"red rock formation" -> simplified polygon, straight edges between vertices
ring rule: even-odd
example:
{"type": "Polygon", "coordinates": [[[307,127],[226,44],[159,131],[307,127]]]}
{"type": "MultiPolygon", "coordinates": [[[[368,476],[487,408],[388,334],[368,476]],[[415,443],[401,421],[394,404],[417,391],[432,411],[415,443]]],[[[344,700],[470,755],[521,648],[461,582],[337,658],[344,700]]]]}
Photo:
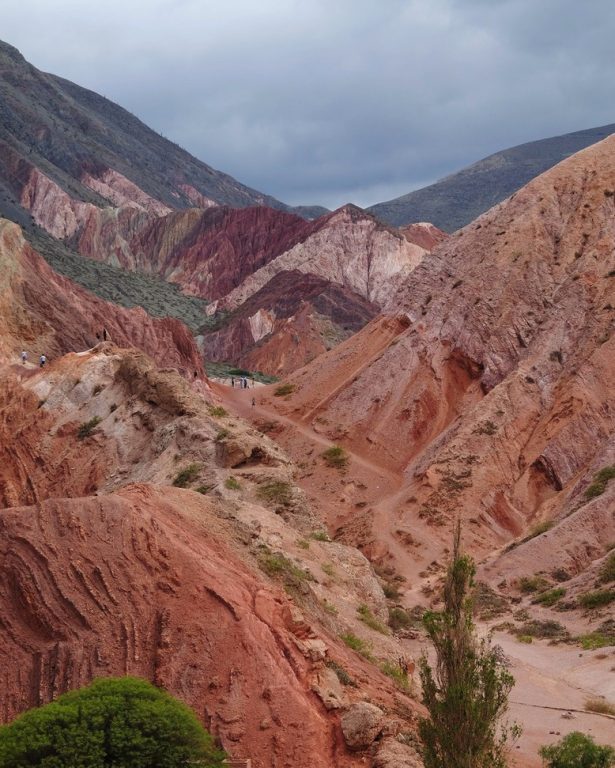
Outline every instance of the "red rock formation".
{"type": "MultiPolygon", "coordinates": [[[[217,299],[232,290],[255,271],[306,237],[317,226],[312,222],[307,222],[297,216],[262,207],[256,207],[238,210],[219,207],[206,210],[194,210],[176,213],[154,222],[134,239],[131,246],[134,257],[134,265],[156,273],[169,280],[179,283],[186,292],[210,299],[217,299]]],[[[86,254],[86,246],[82,243],[79,250],[86,254]]]]}
{"type": "Polygon", "coordinates": [[[400,232],[411,242],[428,251],[431,251],[450,236],[429,222],[419,222],[400,228],[400,232]]]}
{"type": "Polygon", "coordinates": [[[294,271],[279,273],[262,289],[246,301],[218,330],[204,336],[204,352],[207,360],[232,361],[241,366],[279,376],[295,370],[360,329],[378,312],[377,307],[351,291],[314,275],[294,271]]]}
{"type": "Polygon", "coordinates": [[[613,330],[615,326],[615,136],[568,159],[432,251],[386,303],[389,313],[405,311],[409,328],[391,345],[371,357],[360,350],[368,346],[374,324],[290,379],[298,386],[284,408],[347,429],[346,443],[362,454],[387,460],[405,472],[405,491],[390,502],[385,514],[423,543],[427,557],[433,558],[438,527],[460,514],[466,522],[468,542],[482,553],[520,533],[535,519],[564,517],[570,501],[596,470],[610,462],[609,441],[615,427],[615,352],[613,330]]]}
{"type": "Polygon", "coordinates": [[[361,764],[361,759],[348,756],[335,734],[336,720],[310,691],[308,680],[312,664],[301,652],[285,618],[289,602],[253,575],[224,541],[224,531],[211,511],[211,503],[194,493],[139,485],[101,498],[51,499],[38,506],[3,510],[0,517],[0,600],[2,619],[0,716],[4,722],[27,708],[49,701],[64,691],[87,683],[95,676],[131,674],[146,677],[187,702],[233,755],[251,758],[256,768],[352,766],[361,764]]]}
{"type": "Polygon", "coordinates": [[[0,354],[6,359],[16,358],[19,351],[24,347],[30,352],[31,357],[44,353],[51,358],[69,351],[80,351],[93,346],[103,339],[103,330],[106,329],[108,337],[120,346],[135,346],[144,350],[162,365],[175,367],[191,378],[203,375],[202,360],[191,334],[181,322],[170,318],[152,319],[142,308],[125,309],[102,300],[54,272],[47,264],[25,241],[18,226],[0,219],[0,262],[2,269],[0,288],[0,305],[2,309],[0,331],[0,354]]]}
{"type": "Polygon", "coordinates": [[[270,260],[249,276],[220,302],[220,306],[227,309],[234,309],[263,287],[279,272],[294,270],[316,275],[345,287],[381,306],[392,291],[393,287],[413,270],[426,253],[424,249],[410,242],[397,231],[387,227],[356,207],[349,205],[312,222],[312,231],[295,245],[282,251],[277,258],[270,260]]]}

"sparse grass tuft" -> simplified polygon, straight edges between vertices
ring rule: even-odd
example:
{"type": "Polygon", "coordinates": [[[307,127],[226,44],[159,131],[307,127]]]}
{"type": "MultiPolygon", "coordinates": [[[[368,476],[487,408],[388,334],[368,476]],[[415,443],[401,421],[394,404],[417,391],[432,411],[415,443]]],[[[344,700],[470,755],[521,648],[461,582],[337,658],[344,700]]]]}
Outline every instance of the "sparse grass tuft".
{"type": "Polygon", "coordinates": [[[599,698],[594,698],[585,700],[584,708],[586,711],[614,716],[615,716],[615,706],[603,699],[599,698]]]}
{"type": "Polygon", "coordinates": [[[323,563],[321,566],[322,571],[328,576],[332,578],[335,574],[334,566],[330,563],[323,563]]]}
{"type": "Polygon", "coordinates": [[[556,621],[552,620],[542,620],[532,619],[522,624],[521,627],[515,629],[514,633],[519,637],[524,636],[528,636],[534,638],[543,638],[562,641],[570,639],[570,635],[563,625],[556,621]]]}
{"type": "Polygon", "coordinates": [[[520,591],[524,594],[530,594],[536,592],[541,592],[547,589],[550,585],[549,581],[544,577],[539,575],[535,575],[530,577],[521,577],[518,586],[520,591]]]}
{"type": "Polygon", "coordinates": [[[343,469],[347,466],[349,459],[348,455],[344,448],[335,444],[321,454],[328,466],[337,469],[343,469]]]}
{"type": "Polygon", "coordinates": [[[277,387],[274,391],[274,396],[279,397],[287,396],[293,393],[296,389],[296,385],[292,383],[284,383],[277,387]]]}
{"type": "Polygon", "coordinates": [[[340,635],[340,638],[348,647],[357,652],[365,658],[369,660],[373,660],[371,652],[370,645],[355,635],[351,631],[340,635]]]}
{"type": "Polygon", "coordinates": [[[301,548],[301,549],[308,550],[310,546],[310,542],[304,539],[298,539],[296,542],[297,546],[301,548]]]}
{"type": "Polygon", "coordinates": [[[229,429],[224,428],[220,430],[219,430],[215,437],[215,442],[222,442],[227,438],[229,437],[230,433],[229,429]]]}
{"type": "Polygon", "coordinates": [[[181,488],[185,488],[196,479],[201,469],[201,465],[197,463],[192,463],[178,473],[173,481],[173,486],[181,488]]]}
{"type": "Polygon", "coordinates": [[[337,662],[329,658],[325,663],[327,667],[333,670],[337,676],[341,684],[345,686],[357,687],[357,683],[355,681],[344,668],[337,662]]]}
{"type": "Polygon", "coordinates": [[[100,416],[95,416],[88,421],[81,424],[77,432],[78,439],[82,440],[92,435],[95,429],[102,420],[100,416]]]}
{"type": "Polygon", "coordinates": [[[386,675],[393,679],[397,686],[401,689],[407,692],[410,688],[407,674],[403,671],[399,665],[389,660],[383,660],[379,665],[380,670],[386,675]]]}
{"type": "Polygon", "coordinates": [[[326,542],[330,542],[331,540],[328,533],[325,531],[316,531],[311,533],[310,534],[310,538],[316,541],[326,542]]]}
{"type": "Polygon", "coordinates": [[[280,579],[290,591],[294,591],[301,590],[307,581],[313,581],[313,577],[309,571],[302,569],[296,565],[288,558],[284,554],[271,552],[267,547],[262,547],[257,556],[257,561],[259,566],[265,573],[271,577],[280,579]]]}
{"type": "Polygon", "coordinates": [[[240,490],[241,486],[238,480],[234,476],[230,476],[226,479],[224,484],[227,489],[236,491],[240,490]]]}
{"type": "Polygon", "coordinates": [[[374,616],[369,607],[365,604],[361,604],[357,609],[357,613],[360,620],[372,629],[385,635],[389,634],[387,627],[378,619],[374,616]]]}
{"type": "Polygon", "coordinates": [[[603,584],[609,583],[615,581],[615,551],[607,557],[600,570],[599,577],[599,582],[603,584]]]}
{"type": "Polygon", "coordinates": [[[383,586],[383,591],[386,598],[393,600],[399,600],[400,594],[397,584],[393,582],[386,582],[383,586]]]}
{"type": "Polygon", "coordinates": [[[578,596],[578,603],[585,609],[590,610],[608,605],[615,600],[615,590],[609,589],[601,589],[603,590],[598,590],[587,592],[578,596]]]}
{"type": "Polygon", "coordinates": [[[289,506],[292,500],[293,491],[291,483],[283,481],[271,480],[259,486],[257,490],[257,496],[262,500],[268,503],[285,506],[289,506]]]}
{"type": "Polygon", "coordinates": [[[585,498],[590,500],[603,494],[610,480],[615,478],[615,465],[611,465],[603,468],[593,476],[592,482],[585,491],[585,498]]]}
{"type": "Polygon", "coordinates": [[[323,598],[322,605],[324,610],[329,614],[333,616],[338,616],[338,610],[334,604],[323,598]]]}
{"type": "Polygon", "coordinates": [[[481,620],[489,620],[497,617],[508,611],[508,603],[506,599],[497,593],[494,589],[484,582],[477,581],[474,592],[474,610],[481,620]]]}
{"type": "Polygon", "coordinates": [[[226,409],[221,406],[210,406],[209,411],[210,415],[214,417],[224,417],[228,415],[226,409]]]}
{"type": "Polygon", "coordinates": [[[541,593],[532,600],[532,603],[539,604],[549,607],[554,606],[566,593],[566,588],[559,587],[541,593]]]}
{"type": "Polygon", "coordinates": [[[214,487],[211,485],[200,485],[194,490],[197,492],[203,495],[205,495],[214,487]]]}

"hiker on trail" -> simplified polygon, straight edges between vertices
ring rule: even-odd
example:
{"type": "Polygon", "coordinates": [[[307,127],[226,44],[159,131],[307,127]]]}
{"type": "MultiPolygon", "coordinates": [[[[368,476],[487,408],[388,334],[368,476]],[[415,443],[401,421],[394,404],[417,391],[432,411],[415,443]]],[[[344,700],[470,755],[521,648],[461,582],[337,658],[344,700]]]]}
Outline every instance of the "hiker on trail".
{"type": "Polygon", "coordinates": [[[235,386],[235,379],[233,376],[231,379],[231,384],[234,389],[235,386]]]}
{"type": "Polygon", "coordinates": [[[252,397],[252,402],[251,400],[252,407],[255,407],[255,399],[256,398],[252,397]]]}
{"type": "Polygon", "coordinates": [[[39,359],[40,364],[40,368],[43,368],[45,365],[47,361],[47,359],[45,355],[43,354],[42,353],[39,359]]]}
{"type": "Polygon", "coordinates": [[[28,355],[27,351],[23,350],[21,353],[21,360],[23,365],[25,365],[27,361],[28,357],[28,355]]]}

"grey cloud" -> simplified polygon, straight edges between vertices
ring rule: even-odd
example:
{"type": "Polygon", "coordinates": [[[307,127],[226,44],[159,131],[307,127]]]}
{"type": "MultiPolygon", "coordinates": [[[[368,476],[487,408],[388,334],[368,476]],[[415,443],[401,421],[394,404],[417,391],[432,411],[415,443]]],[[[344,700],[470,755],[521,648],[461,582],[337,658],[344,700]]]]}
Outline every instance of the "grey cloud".
{"type": "Polygon", "coordinates": [[[615,29],[615,8],[609,0],[596,0],[586,4],[564,0],[319,0],[231,0],[224,4],[191,0],[137,0],[84,7],[74,0],[28,0],[4,11],[2,37],[18,47],[36,66],[66,77],[110,97],[208,163],[287,202],[338,205],[350,200],[365,205],[409,191],[496,150],[524,141],[615,121],[612,40],[615,29]]]}

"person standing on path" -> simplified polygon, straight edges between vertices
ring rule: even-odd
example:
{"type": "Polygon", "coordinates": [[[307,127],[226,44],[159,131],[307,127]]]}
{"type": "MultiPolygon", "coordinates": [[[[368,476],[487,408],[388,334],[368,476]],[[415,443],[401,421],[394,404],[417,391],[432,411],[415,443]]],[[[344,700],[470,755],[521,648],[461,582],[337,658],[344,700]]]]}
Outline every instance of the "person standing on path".
{"type": "Polygon", "coordinates": [[[28,355],[27,351],[23,350],[22,349],[21,356],[21,360],[23,365],[25,365],[27,361],[28,357],[28,355]]]}
{"type": "Polygon", "coordinates": [[[45,354],[41,354],[40,358],[39,359],[40,364],[40,368],[43,368],[45,365],[47,361],[45,354]]]}
{"type": "Polygon", "coordinates": [[[255,397],[252,397],[252,399],[251,403],[252,407],[255,407],[255,397]]]}

